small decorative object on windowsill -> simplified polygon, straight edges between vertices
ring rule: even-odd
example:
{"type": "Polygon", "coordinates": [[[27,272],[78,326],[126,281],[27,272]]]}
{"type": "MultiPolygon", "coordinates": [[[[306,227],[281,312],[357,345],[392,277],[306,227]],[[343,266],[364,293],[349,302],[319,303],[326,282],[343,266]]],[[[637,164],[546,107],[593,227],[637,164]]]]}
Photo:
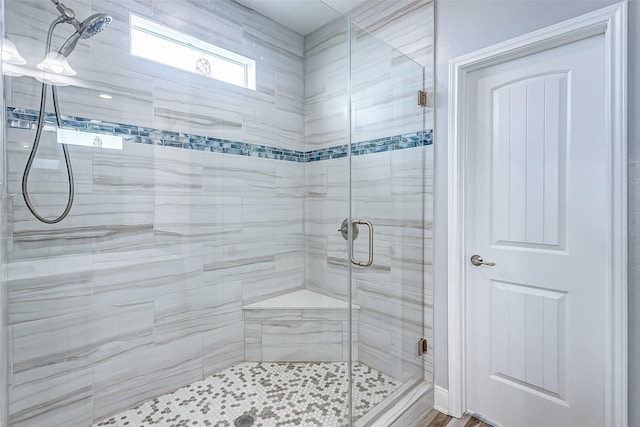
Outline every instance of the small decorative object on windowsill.
{"type": "Polygon", "coordinates": [[[205,58],[199,58],[196,62],[196,74],[204,76],[211,77],[211,65],[209,61],[205,58]]]}

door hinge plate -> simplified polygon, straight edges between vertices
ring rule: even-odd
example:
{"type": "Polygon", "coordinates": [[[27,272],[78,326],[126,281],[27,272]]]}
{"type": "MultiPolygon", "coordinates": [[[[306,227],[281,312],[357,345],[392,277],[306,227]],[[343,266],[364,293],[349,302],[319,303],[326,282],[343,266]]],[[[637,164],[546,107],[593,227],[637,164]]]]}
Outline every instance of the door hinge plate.
{"type": "Polygon", "coordinates": [[[422,356],[427,353],[428,349],[428,341],[424,338],[420,338],[420,339],[418,342],[418,356],[422,356]]]}
{"type": "Polygon", "coordinates": [[[419,90],[418,93],[418,105],[422,107],[428,107],[429,105],[429,95],[426,91],[419,90]]]}

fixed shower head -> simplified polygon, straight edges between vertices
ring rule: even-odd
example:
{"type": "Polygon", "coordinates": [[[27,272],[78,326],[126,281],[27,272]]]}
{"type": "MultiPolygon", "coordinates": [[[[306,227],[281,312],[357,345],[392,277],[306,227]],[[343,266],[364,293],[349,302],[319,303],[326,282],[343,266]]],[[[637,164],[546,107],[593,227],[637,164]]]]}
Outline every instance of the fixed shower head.
{"type": "Polygon", "coordinates": [[[97,13],[92,15],[81,23],[72,23],[76,28],[76,32],[70,37],[65,42],[58,52],[66,57],[68,57],[75,48],[80,39],[87,39],[92,37],[104,30],[112,21],[112,16],[102,13],[97,13]]]}

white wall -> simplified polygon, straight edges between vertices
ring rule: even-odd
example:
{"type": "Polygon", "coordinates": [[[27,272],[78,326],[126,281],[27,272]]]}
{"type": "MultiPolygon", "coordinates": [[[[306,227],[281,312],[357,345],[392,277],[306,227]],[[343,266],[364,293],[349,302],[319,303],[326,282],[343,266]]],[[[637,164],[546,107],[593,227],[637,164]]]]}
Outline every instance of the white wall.
{"type": "MultiPolygon", "coordinates": [[[[603,7],[616,1],[560,1],[522,0],[500,1],[474,0],[436,0],[435,31],[436,91],[435,145],[436,149],[435,230],[435,328],[436,338],[435,384],[447,389],[447,281],[446,262],[447,240],[446,222],[447,218],[447,170],[446,147],[448,135],[447,128],[448,91],[448,63],[450,59],[535,30],[603,7]]],[[[629,128],[631,198],[630,287],[631,338],[630,342],[631,380],[630,402],[639,402],[638,385],[640,374],[633,362],[640,357],[640,320],[635,312],[640,308],[640,297],[637,284],[640,272],[637,262],[640,244],[634,236],[640,228],[640,215],[633,215],[634,211],[640,213],[640,198],[636,197],[640,160],[640,152],[635,146],[639,133],[638,115],[640,99],[634,78],[638,76],[638,46],[640,14],[636,0],[632,0],[630,19],[630,74],[631,86],[629,103],[630,130],[629,128]]],[[[630,404],[634,421],[629,423],[633,426],[640,425],[640,414],[635,404],[630,404]]]]}

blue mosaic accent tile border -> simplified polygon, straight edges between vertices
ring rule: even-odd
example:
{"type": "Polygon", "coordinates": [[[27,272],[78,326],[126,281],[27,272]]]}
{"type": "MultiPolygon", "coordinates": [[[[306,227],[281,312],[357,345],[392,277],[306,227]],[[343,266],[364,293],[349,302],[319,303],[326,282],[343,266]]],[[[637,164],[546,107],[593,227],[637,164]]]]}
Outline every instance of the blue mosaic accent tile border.
{"type": "MultiPolygon", "coordinates": [[[[63,128],[120,136],[127,142],[158,145],[203,151],[297,162],[310,162],[347,157],[348,151],[348,144],[305,152],[235,141],[142,127],[95,120],[66,115],[62,115],[63,128]]],[[[351,147],[353,156],[433,145],[433,130],[427,130],[414,133],[394,136],[353,143],[351,147]]],[[[9,128],[35,130],[38,118],[38,112],[34,110],[22,109],[7,106],[7,124],[9,128]]],[[[55,125],[56,121],[54,113],[46,113],[45,124],[55,125]]]]}
{"type": "MultiPolygon", "coordinates": [[[[376,153],[433,145],[433,129],[419,132],[408,134],[382,138],[354,143],[352,143],[351,149],[354,156],[376,153]]],[[[348,153],[348,145],[344,145],[326,148],[306,152],[307,162],[317,161],[347,157],[348,153]]]]}

